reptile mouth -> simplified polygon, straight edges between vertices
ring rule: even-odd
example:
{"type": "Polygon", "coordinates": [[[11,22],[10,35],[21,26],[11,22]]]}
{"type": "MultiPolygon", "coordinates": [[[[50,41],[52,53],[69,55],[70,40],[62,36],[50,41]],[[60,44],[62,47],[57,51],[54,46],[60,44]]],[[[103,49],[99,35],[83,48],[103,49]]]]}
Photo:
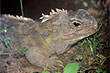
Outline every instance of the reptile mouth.
{"type": "Polygon", "coordinates": [[[79,35],[91,35],[96,32],[97,28],[96,26],[87,26],[75,32],[79,35]]]}

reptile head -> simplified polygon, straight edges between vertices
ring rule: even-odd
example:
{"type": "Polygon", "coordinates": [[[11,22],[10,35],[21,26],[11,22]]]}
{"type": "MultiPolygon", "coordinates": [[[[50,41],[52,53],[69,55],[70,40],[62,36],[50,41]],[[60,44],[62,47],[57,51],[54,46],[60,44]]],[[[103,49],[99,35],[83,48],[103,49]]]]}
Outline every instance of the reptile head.
{"type": "Polygon", "coordinates": [[[95,33],[97,29],[97,25],[98,26],[96,21],[86,10],[82,9],[80,9],[76,11],[75,12],[71,10],[69,11],[62,9],[63,10],[57,9],[56,8],[56,13],[53,9],[51,13],[50,11],[50,15],[46,15],[42,14],[42,17],[39,19],[42,19],[42,23],[49,22],[47,21],[51,22],[52,27],[50,28],[54,28],[54,26],[57,26],[56,31],[59,32],[58,37],[60,34],[60,38],[66,40],[71,43],[74,43],[82,39],[91,35],[95,33]]]}

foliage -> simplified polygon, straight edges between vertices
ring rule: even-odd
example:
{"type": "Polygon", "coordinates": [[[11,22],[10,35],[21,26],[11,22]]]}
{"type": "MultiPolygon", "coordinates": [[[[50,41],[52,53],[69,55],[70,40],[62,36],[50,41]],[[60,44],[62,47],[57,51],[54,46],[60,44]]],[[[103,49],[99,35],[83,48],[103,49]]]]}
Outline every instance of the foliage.
{"type": "Polygon", "coordinates": [[[8,26],[5,26],[1,31],[0,29],[0,34],[3,34],[4,36],[5,37],[0,37],[0,43],[3,42],[6,47],[9,45],[11,39],[9,37],[8,38],[6,34],[8,30],[8,26]]]}
{"type": "MultiPolygon", "coordinates": [[[[99,8],[98,7],[95,1],[94,0],[90,0],[90,2],[95,8],[99,8]]],[[[82,3],[84,7],[88,7],[88,3],[86,1],[82,0],[80,0],[82,3]]]]}
{"type": "MultiPolygon", "coordinates": [[[[2,43],[6,46],[4,47],[8,47],[9,44],[11,39],[8,37],[7,36],[8,26],[6,26],[1,30],[0,31],[0,45],[2,43]],[[2,37],[2,35],[3,35],[3,36],[2,37]]],[[[1,50],[0,53],[1,56],[3,54],[3,50],[1,50]]]]}
{"type": "Polygon", "coordinates": [[[78,61],[82,60],[83,56],[81,55],[77,55],[75,59],[78,61]]]}
{"type": "Polygon", "coordinates": [[[64,69],[64,73],[77,73],[79,68],[79,64],[77,63],[70,63],[69,65],[68,63],[64,69]]]}
{"type": "Polygon", "coordinates": [[[85,1],[84,0],[83,5],[84,7],[88,7],[88,3],[85,1]]]}
{"type": "Polygon", "coordinates": [[[10,39],[11,38],[7,37],[3,39],[5,46],[8,46],[9,42],[10,44],[10,39]]]}
{"type": "Polygon", "coordinates": [[[17,53],[20,53],[25,55],[27,50],[29,49],[25,47],[21,49],[19,49],[18,48],[17,53]]]}
{"type": "Polygon", "coordinates": [[[20,4],[22,16],[24,16],[23,7],[23,5],[22,0],[20,0],[20,4]]]}
{"type": "Polygon", "coordinates": [[[41,72],[44,73],[50,73],[48,72],[41,72]]]}
{"type": "Polygon", "coordinates": [[[104,71],[100,68],[97,68],[96,71],[98,73],[100,73],[104,71]]]}
{"type": "MultiPolygon", "coordinates": [[[[60,72],[51,72],[54,73],[62,73],[60,72]]],[[[50,73],[48,72],[41,72],[44,73],[50,73]]]]}
{"type": "Polygon", "coordinates": [[[0,33],[6,33],[8,30],[8,26],[5,26],[1,31],[0,29],[0,33]]]}
{"type": "Polygon", "coordinates": [[[98,8],[98,7],[94,0],[91,0],[91,4],[95,7],[98,8]]]}
{"type": "MultiPolygon", "coordinates": [[[[67,64],[64,68],[64,72],[63,73],[77,73],[79,68],[79,64],[77,63],[71,63],[67,64]]],[[[60,73],[62,72],[51,72],[54,73],[60,73]]],[[[41,72],[44,73],[50,73],[48,72],[41,72]]]]}

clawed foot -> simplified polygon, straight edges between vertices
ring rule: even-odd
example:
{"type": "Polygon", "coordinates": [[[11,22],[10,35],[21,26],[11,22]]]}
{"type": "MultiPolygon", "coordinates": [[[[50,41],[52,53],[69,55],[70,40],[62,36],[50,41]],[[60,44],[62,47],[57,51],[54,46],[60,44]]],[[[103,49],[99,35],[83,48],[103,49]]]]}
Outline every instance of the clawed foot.
{"type": "Polygon", "coordinates": [[[59,57],[53,56],[49,58],[47,62],[46,67],[57,69],[55,68],[58,67],[64,68],[63,64],[64,63],[57,58],[59,57]]]}

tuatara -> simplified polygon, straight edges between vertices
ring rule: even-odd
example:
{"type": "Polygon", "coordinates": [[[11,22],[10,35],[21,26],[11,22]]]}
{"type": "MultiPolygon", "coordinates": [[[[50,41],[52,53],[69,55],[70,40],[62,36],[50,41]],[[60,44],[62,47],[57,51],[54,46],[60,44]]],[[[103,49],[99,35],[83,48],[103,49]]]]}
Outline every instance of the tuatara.
{"type": "Polygon", "coordinates": [[[71,45],[82,39],[91,35],[95,33],[97,29],[97,25],[98,26],[96,21],[86,10],[82,9],[80,9],[76,11],[60,9],[56,9],[56,11],[52,10],[51,9],[50,15],[44,15],[43,13],[41,18],[40,16],[41,22],[38,22],[33,20],[29,18],[27,18],[20,16],[21,17],[17,16],[16,17],[11,15],[3,15],[0,17],[0,21],[2,25],[0,25],[0,26],[4,25],[8,25],[8,27],[7,36],[11,38],[11,47],[15,49],[19,49],[25,46],[25,47],[29,48],[25,55],[27,60],[32,64],[36,66],[45,67],[52,67],[59,64],[61,62],[57,61],[58,59],[54,56],[62,54],[66,52],[70,49],[71,45]]]}

